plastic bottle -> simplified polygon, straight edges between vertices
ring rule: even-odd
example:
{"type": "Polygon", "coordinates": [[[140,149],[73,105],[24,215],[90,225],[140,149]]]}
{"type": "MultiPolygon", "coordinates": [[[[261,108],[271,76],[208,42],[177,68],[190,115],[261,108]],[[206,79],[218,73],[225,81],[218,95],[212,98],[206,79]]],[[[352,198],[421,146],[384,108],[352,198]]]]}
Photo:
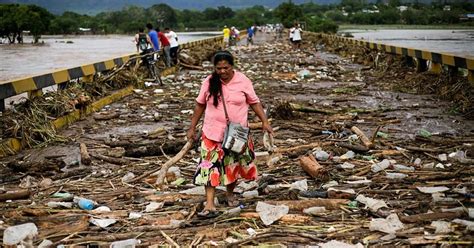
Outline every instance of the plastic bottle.
{"type": "Polygon", "coordinates": [[[94,209],[95,205],[95,203],[91,200],[84,198],[75,197],[74,200],[74,201],[79,207],[80,208],[84,210],[90,210],[94,209]]]}

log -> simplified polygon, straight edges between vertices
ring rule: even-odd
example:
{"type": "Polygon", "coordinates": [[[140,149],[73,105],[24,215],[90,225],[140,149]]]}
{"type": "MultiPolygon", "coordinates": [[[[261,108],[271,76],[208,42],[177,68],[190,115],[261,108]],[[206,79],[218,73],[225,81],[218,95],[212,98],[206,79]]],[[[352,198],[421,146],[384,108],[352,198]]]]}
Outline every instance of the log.
{"type": "Polygon", "coordinates": [[[156,142],[149,144],[137,147],[125,147],[126,151],[124,156],[131,157],[135,157],[156,156],[168,154],[177,154],[185,144],[185,140],[178,140],[176,141],[169,141],[165,142],[165,141],[156,142]]]}
{"type": "MultiPolygon", "coordinates": [[[[314,217],[304,215],[294,214],[287,214],[282,217],[279,221],[291,224],[306,224],[312,222],[313,218],[314,217]]],[[[244,218],[259,219],[260,217],[258,213],[254,212],[246,212],[240,214],[240,217],[244,218]]]]}
{"type": "Polygon", "coordinates": [[[80,143],[80,147],[81,163],[85,165],[90,165],[91,163],[91,158],[88,152],[86,145],[84,143],[80,143]]]}
{"type": "Polygon", "coordinates": [[[432,221],[446,219],[450,220],[464,216],[464,212],[435,212],[433,213],[426,213],[413,215],[409,216],[399,215],[400,221],[404,222],[405,223],[415,223],[432,221]]]}
{"type": "Polygon", "coordinates": [[[192,148],[193,142],[188,140],[184,146],[182,147],[181,151],[172,158],[167,161],[161,168],[157,168],[147,172],[138,177],[134,178],[131,182],[131,183],[136,182],[153,174],[157,172],[158,177],[157,178],[156,183],[159,184],[163,184],[166,173],[171,166],[177,162],[192,148]]]}
{"type": "Polygon", "coordinates": [[[357,134],[364,145],[369,148],[373,148],[374,146],[374,145],[367,137],[364,133],[364,132],[360,130],[360,129],[355,126],[354,126],[350,129],[356,134],[357,134]]]}
{"type": "Polygon", "coordinates": [[[94,120],[99,121],[108,120],[112,119],[117,118],[120,116],[120,113],[114,112],[115,113],[103,114],[96,114],[93,116],[94,120]]]}
{"type": "Polygon", "coordinates": [[[346,205],[351,201],[347,199],[309,199],[307,200],[299,200],[277,201],[265,201],[265,203],[273,205],[284,205],[288,206],[290,210],[302,211],[303,209],[311,207],[325,207],[328,209],[339,209],[340,205],[346,205]]]}
{"type": "Polygon", "coordinates": [[[289,148],[278,148],[274,150],[274,152],[283,153],[290,153],[295,152],[301,150],[309,150],[318,147],[327,146],[333,144],[333,142],[322,142],[324,143],[319,142],[315,142],[309,144],[291,147],[289,148]]]}
{"type": "Polygon", "coordinates": [[[321,113],[330,115],[331,114],[336,114],[337,112],[329,110],[325,110],[321,109],[312,108],[304,106],[298,104],[290,103],[290,105],[293,109],[293,110],[306,113],[321,113]]]}
{"type": "Polygon", "coordinates": [[[358,145],[354,145],[346,143],[345,143],[340,142],[335,145],[342,147],[343,147],[356,152],[363,153],[370,151],[368,150],[370,149],[364,146],[358,145]]]}
{"type": "MultiPolygon", "coordinates": [[[[262,122],[257,122],[253,123],[249,123],[249,125],[248,125],[250,129],[261,129],[262,127],[262,122]]],[[[274,119],[269,118],[271,119],[268,119],[269,123],[272,123],[270,122],[274,119]]]]}
{"type": "Polygon", "coordinates": [[[327,170],[318,163],[312,154],[309,155],[300,157],[299,161],[301,166],[305,172],[306,172],[312,177],[316,179],[327,179],[328,175],[327,170]]]}
{"type": "Polygon", "coordinates": [[[205,69],[201,66],[197,66],[185,63],[182,61],[181,60],[179,64],[182,66],[186,68],[198,70],[203,70],[205,69]]]}
{"type": "Polygon", "coordinates": [[[29,198],[29,197],[31,193],[29,190],[20,190],[16,191],[8,192],[0,194],[0,202],[10,200],[25,199],[29,198]]]}
{"type": "Polygon", "coordinates": [[[92,153],[91,156],[97,159],[110,163],[114,164],[121,165],[129,163],[129,161],[125,159],[117,158],[115,158],[103,155],[96,153],[92,153]]]}

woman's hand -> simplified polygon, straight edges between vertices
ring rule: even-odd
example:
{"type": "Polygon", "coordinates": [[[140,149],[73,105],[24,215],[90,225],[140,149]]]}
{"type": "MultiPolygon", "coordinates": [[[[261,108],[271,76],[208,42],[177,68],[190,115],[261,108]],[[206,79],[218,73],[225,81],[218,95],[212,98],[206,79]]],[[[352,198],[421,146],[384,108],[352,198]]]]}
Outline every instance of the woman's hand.
{"type": "Polygon", "coordinates": [[[196,139],[196,132],[194,127],[190,127],[188,131],[187,132],[187,139],[190,141],[194,142],[196,139]]]}
{"type": "Polygon", "coordinates": [[[262,129],[264,133],[265,131],[272,135],[274,134],[273,131],[273,130],[268,121],[262,123],[262,129]]]}

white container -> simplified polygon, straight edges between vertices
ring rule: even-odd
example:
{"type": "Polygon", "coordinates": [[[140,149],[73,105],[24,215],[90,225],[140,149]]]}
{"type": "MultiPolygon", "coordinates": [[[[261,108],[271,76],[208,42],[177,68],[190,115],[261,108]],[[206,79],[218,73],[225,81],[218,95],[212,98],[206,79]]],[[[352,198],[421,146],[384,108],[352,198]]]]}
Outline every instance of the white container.
{"type": "Polygon", "coordinates": [[[22,241],[32,239],[36,236],[38,235],[38,230],[35,224],[33,223],[25,223],[27,224],[23,224],[9,227],[4,231],[3,238],[3,244],[6,245],[14,245],[18,244],[22,241]]]}

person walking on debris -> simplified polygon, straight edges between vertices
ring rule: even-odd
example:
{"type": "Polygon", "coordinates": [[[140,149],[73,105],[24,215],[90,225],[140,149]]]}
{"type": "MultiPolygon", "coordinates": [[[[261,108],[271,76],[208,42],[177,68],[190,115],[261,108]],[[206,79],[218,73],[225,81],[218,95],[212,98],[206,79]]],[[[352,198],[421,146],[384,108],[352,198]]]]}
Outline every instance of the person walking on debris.
{"type": "Polygon", "coordinates": [[[170,47],[170,43],[165,35],[162,33],[158,27],[156,30],[158,32],[158,36],[161,46],[162,47],[166,66],[169,67],[171,66],[170,47]]]}
{"type": "Polygon", "coordinates": [[[253,45],[253,41],[254,31],[253,27],[249,27],[247,30],[247,45],[251,45],[249,44],[253,45]]]}
{"type": "Polygon", "coordinates": [[[178,61],[178,51],[179,47],[178,38],[177,34],[169,28],[165,28],[165,35],[168,40],[170,43],[170,56],[172,61],[171,61],[173,65],[177,65],[178,61]]]}
{"type": "Polygon", "coordinates": [[[230,30],[225,24],[223,31],[222,30],[223,34],[223,48],[227,48],[229,45],[230,34],[230,30]]]}
{"type": "Polygon", "coordinates": [[[293,44],[296,48],[300,48],[300,46],[302,39],[302,35],[301,37],[302,30],[300,26],[300,24],[295,23],[295,26],[293,28],[293,34],[292,41],[293,39],[293,44]]]}
{"type": "Polygon", "coordinates": [[[139,51],[145,52],[151,45],[151,40],[149,36],[149,35],[144,32],[144,28],[140,28],[139,27],[138,32],[135,36],[135,40],[137,52],[141,52],[139,51]]]}
{"type": "Polygon", "coordinates": [[[253,141],[249,135],[247,142],[240,142],[239,152],[235,152],[235,142],[230,149],[223,147],[225,133],[228,123],[238,123],[244,127],[248,127],[248,111],[249,105],[262,122],[262,129],[272,134],[273,130],[268,121],[258,97],[255,92],[251,81],[242,73],[234,70],[234,57],[229,51],[217,51],[213,58],[214,72],[203,81],[196,103],[187,136],[189,140],[194,140],[196,135],[196,126],[204,112],[204,121],[202,129],[200,161],[193,179],[195,185],[205,185],[206,197],[205,209],[197,215],[203,217],[215,217],[218,213],[214,204],[215,188],[220,185],[225,185],[227,189],[226,197],[228,206],[235,206],[239,203],[234,198],[233,191],[239,177],[251,180],[257,179],[257,169],[254,161],[255,157],[253,141]]]}

